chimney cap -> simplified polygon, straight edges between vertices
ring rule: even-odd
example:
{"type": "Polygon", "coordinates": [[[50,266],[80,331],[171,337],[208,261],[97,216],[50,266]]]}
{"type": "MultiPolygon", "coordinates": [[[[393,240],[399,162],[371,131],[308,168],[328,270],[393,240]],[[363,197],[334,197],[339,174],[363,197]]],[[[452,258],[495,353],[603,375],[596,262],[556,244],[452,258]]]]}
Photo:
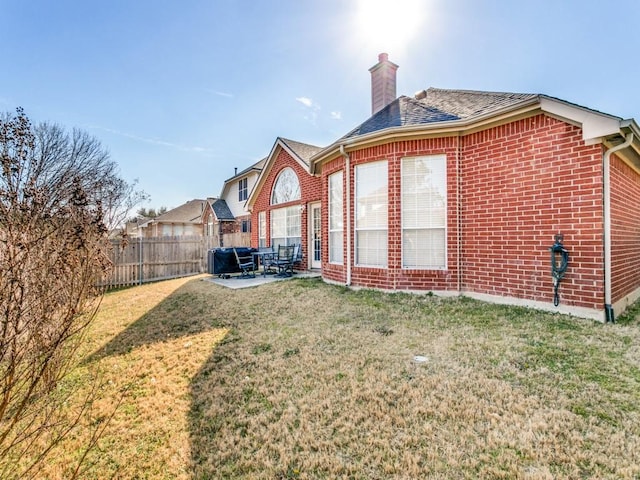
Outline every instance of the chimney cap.
{"type": "Polygon", "coordinates": [[[378,56],[378,60],[379,62],[388,61],[388,53],[380,53],[378,56]]]}

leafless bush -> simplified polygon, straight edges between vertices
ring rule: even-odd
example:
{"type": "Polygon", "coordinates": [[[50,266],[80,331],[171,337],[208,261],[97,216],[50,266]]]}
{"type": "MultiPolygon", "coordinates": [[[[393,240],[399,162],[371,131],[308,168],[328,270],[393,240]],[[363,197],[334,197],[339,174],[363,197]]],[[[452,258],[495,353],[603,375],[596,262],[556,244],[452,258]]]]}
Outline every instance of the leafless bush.
{"type": "Polygon", "coordinates": [[[16,113],[0,116],[0,309],[0,478],[35,476],[39,464],[50,450],[81,421],[91,403],[91,393],[87,396],[80,409],[70,413],[66,401],[79,390],[65,380],[77,361],[76,352],[93,317],[102,292],[96,287],[97,281],[109,269],[107,231],[141,195],[119,177],[115,163],[110,160],[107,152],[96,139],[79,130],[69,133],[59,126],[47,123],[34,126],[19,108],[16,113]],[[36,461],[24,465],[16,461],[27,450],[36,461]]]}

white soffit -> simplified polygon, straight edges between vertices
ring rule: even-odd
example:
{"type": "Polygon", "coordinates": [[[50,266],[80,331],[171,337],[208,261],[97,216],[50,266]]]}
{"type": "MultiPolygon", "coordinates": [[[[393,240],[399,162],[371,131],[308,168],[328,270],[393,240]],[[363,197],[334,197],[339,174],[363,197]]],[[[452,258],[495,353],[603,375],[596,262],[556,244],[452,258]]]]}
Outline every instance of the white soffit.
{"type": "Polygon", "coordinates": [[[608,115],[565,103],[549,98],[542,97],[540,103],[542,110],[551,114],[568,120],[582,127],[582,132],[583,140],[588,144],[600,143],[602,138],[619,133],[621,128],[620,119],[608,115]]]}

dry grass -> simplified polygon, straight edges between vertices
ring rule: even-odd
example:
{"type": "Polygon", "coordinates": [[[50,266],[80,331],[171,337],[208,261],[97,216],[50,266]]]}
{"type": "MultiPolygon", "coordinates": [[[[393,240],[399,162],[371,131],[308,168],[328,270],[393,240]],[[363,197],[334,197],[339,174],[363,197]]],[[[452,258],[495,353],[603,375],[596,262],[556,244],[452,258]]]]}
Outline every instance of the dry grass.
{"type": "MultiPolygon", "coordinates": [[[[119,391],[125,397],[90,462],[83,478],[244,478],[248,479],[389,478],[640,478],[640,334],[637,323],[602,325],[558,315],[485,304],[469,300],[349,290],[309,279],[280,282],[253,289],[230,291],[199,278],[170,281],[117,292],[105,297],[88,361],[101,366],[112,387],[104,391],[103,410],[107,413],[119,391]],[[415,355],[426,356],[427,362],[415,363],[415,355]]],[[[47,478],[61,478],[81,439],[69,440],[68,454],[50,462],[47,478]]]]}

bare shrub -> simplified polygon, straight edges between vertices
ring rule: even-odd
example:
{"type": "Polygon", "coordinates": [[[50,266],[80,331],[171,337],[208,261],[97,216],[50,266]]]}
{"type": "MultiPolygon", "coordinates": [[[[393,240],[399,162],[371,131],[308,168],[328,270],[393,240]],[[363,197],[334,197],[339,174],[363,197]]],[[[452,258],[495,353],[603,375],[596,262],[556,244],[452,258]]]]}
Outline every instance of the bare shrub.
{"type": "Polygon", "coordinates": [[[61,126],[45,123],[34,127],[22,110],[18,108],[17,113],[0,116],[0,310],[0,478],[35,476],[40,463],[56,444],[77,426],[90,407],[95,389],[91,389],[78,410],[68,411],[67,400],[80,390],[66,378],[77,362],[77,352],[88,326],[92,320],[102,292],[95,285],[109,268],[107,232],[110,226],[126,215],[126,210],[141,196],[119,177],[115,163],[109,160],[109,154],[96,139],[77,129],[68,134],[61,126]],[[35,460],[25,464],[19,461],[27,450],[35,460]]]}

